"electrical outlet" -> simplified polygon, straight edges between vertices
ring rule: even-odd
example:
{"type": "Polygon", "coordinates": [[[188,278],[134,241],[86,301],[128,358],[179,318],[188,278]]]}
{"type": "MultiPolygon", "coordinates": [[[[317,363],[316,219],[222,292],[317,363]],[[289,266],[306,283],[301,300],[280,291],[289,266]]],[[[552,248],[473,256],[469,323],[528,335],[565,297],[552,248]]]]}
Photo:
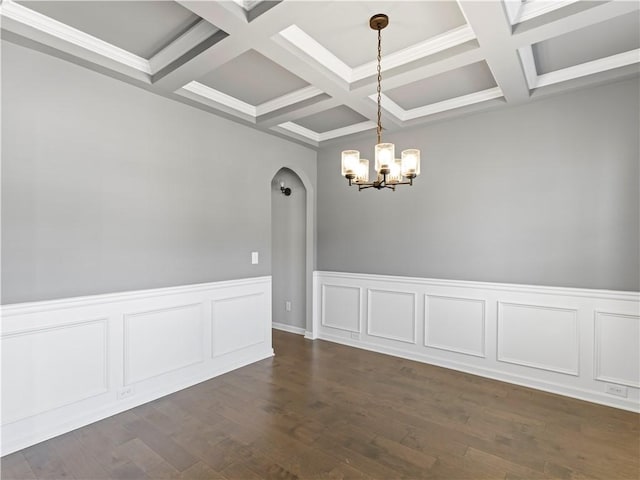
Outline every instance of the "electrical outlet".
{"type": "Polygon", "coordinates": [[[286,301],[285,304],[285,310],[288,312],[290,312],[292,307],[291,302],[292,301],[286,301]]]}
{"type": "Polygon", "coordinates": [[[360,333],[358,332],[352,332],[350,333],[351,339],[357,340],[360,340],[360,333]]]}
{"type": "Polygon", "coordinates": [[[617,396],[626,398],[628,394],[628,390],[627,387],[613,384],[606,384],[605,389],[605,393],[606,393],[617,396]]]}
{"type": "Polygon", "coordinates": [[[255,251],[253,252],[251,252],[251,260],[252,264],[258,264],[259,262],[259,252],[255,251]]]}
{"type": "Polygon", "coordinates": [[[117,390],[117,399],[120,400],[131,396],[134,394],[134,390],[132,386],[128,386],[117,390]]]}

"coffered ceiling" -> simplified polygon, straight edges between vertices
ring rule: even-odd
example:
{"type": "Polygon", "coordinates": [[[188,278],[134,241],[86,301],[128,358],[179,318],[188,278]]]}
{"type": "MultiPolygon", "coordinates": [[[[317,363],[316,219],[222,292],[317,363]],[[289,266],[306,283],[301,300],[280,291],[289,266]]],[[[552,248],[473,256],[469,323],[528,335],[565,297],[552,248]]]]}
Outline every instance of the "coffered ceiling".
{"type": "Polygon", "coordinates": [[[1,0],[2,38],[50,53],[156,93],[270,133],[315,147],[352,135],[374,134],[376,115],[376,62],[377,34],[367,24],[374,13],[387,13],[391,24],[382,32],[383,126],[388,132],[481,110],[525,103],[539,97],[640,74],[640,3],[636,1],[537,0],[361,1],[240,0],[228,1],[31,1],[1,0]]]}

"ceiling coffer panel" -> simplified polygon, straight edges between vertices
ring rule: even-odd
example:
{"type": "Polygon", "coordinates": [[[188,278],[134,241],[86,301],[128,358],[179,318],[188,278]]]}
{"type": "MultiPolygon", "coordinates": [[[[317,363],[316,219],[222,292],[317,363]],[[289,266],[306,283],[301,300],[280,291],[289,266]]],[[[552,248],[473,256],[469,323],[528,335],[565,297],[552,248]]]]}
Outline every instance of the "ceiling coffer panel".
{"type": "Polygon", "coordinates": [[[532,47],[537,73],[544,74],[606,57],[640,48],[640,16],[637,11],[629,14],[618,17],[536,43],[532,47]]]}
{"type": "Polygon", "coordinates": [[[369,120],[346,106],[339,106],[295,121],[295,123],[303,127],[320,134],[330,131],[357,124],[369,120]]]}
{"type": "Polygon", "coordinates": [[[200,17],[173,1],[59,1],[34,1],[16,2],[28,8],[148,60],[200,21],[200,17]]]}
{"type": "Polygon", "coordinates": [[[426,78],[391,90],[386,91],[386,95],[403,109],[408,110],[473,93],[496,87],[495,80],[485,61],[472,64],[431,77],[426,78]]]}
{"type": "Polygon", "coordinates": [[[449,31],[466,23],[457,2],[430,1],[424,2],[391,2],[365,1],[363,2],[312,2],[309,9],[314,8],[314,14],[297,19],[295,24],[307,34],[351,68],[376,60],[376,32],[371,29],[368,20],[372,15],[383,12],[389,16],[390,21],[384,32],[384,55],[399,51],[449,31]],[[320,17],[329,21],[317,21],[320,17]]]}
{"type": "Polygon", "coordinates": [[[256,106],[301,89],[310,85],[303,80],[254,50],[249,50],[198,79],[197,81],[207,86],[251,105],[256,106]]]}

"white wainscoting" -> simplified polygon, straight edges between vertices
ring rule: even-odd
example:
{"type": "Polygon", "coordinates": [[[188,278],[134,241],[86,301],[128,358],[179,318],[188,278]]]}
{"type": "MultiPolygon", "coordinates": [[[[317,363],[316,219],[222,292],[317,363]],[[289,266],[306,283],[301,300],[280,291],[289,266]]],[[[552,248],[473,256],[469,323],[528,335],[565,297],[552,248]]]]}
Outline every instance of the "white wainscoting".
{"type": "Polygon", "coordinates": [[[256,361],[272,356],[271,333],[271,277],[259,277],[204,284],[2,306],[2,456],[9,453],[187,387],[256,361]]]}
{"type": "Polygon", "coordinates": [[[436,365],[590,401],[633,411],[640,411],[640,293],[599,290],[462,281],[333,272],[314,272],[313,337],[436,365]],[[626,398],[604,392],[608,383],[627,387],[626,398]]]}

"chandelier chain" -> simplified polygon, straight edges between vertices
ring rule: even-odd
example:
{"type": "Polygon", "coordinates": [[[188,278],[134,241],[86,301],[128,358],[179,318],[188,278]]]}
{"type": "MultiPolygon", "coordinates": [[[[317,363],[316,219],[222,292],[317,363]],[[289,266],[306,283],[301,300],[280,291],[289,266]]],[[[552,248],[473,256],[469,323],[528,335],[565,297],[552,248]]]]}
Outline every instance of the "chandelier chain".
{"type": "Polygon", "coordinates": [[[377,144],[381,143],[382,132],[381,115],[381,82],[382,78],[381,73],[381,28],[378,28],[378,43],[377,66],[377,144]]]}
{"type": "Polygon", "coordinates": [[[406,149],[401,152],[401,158],[395,158],[395,145],[391,143],[382,143],[382,68],[381,64],[382,56],[382,39],[381,30],[387,27],[390,21],[386,14],[378,13],[369,19],[370,28],[377,31],[377,123],[376,127],[377,141],[375,148],[375,170],[376,176],[374,180],[369,181],[369,160],[360,158],[360,150],[342,150],[342,161],[341,168],[342,174],[348,181],[350,186],[358,186],[358,191],[371,188],[379,190],[384,189],[395,190],[398,185],[413,185],[413,181],[420,173],[420,149],[406,149]]]}

